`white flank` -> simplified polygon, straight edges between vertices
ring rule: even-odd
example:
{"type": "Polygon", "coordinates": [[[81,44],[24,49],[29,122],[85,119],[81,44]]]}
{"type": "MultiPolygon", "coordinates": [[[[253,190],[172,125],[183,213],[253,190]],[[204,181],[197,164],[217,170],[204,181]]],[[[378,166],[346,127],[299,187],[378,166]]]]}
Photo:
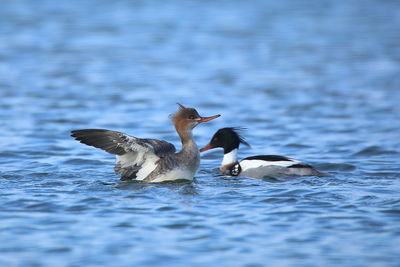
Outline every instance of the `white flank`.
{"type": "Polygon", "coordinates": [[[196,171],[191,171],[188,169],[175,169],[165,174],[160,175],[150,182],[160,182],[178,180],[193,180],[193,179],[195,172],[196,171]]]}
{"type": "Polygon", "coordinates": [[[285,168],[290,166],[294,164],[298,164],[302,162],[296,160],[290,161],[275,161],[257,160],[244,160],[240,162],[240,164],[243,170],[245,169],[249,169],[256,168],[274,166],[279,167],[283,167],[285,168]]]}
{"type": "Polygon", "coordinates": [[[224,154],[223,160],[221,164],[221,166],[227,165],[233,163],[237,161],[237,149],[233,149],[231,152],[224,154]]]}

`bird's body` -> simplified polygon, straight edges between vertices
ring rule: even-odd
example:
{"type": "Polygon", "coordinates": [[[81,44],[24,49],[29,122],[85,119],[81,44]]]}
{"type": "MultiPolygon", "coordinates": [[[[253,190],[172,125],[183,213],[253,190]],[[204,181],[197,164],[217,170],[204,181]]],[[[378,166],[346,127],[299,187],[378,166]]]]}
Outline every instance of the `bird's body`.
{"type": "Polygon", "coordinates": [[[211,139],[210,143],[199,151],[203,152],[210,149],[220,147],[224,149],[224,156],[220,168],[221,171],[232,176],[239,176],[257,178],[262,178],[267,176],[282,177],[305,176],[327,176],[318,171],[310,165],[291,158],[277,155],[259,155],[245,158],[240,161],[237,160],[237,153],[240,143],[248,145],[244,138],[239,135],[237,128],[222,128],[217,131],[211,139]]]}
{"type": "Polygon", "coordinates": [[[116,162],[114,170],[121,175],[121,180],[138,180],[148,182],[159,182],[177,180],[192,180],[200,164],[200,157],[197,146],[193,138],[192,129],[198,124],[219,117],[219,115],[206,118],[199,115],[195,109],[190,108],[186,108],[180,105],[180,109],[172,116],[174,125],[182,141],[182,150],[177,152],[173,144],[162,140],[138,138],[119,132],[101,129],[95,129],[73,130],[71,136],[82,143],[99,148],[116,155],[116,162]]]}

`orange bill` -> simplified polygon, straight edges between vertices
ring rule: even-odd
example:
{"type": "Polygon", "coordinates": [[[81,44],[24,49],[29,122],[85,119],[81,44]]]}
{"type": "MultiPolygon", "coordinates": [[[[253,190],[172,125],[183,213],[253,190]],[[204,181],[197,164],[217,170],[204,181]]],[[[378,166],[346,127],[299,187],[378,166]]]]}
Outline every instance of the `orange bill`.
{"type": "Polygon", "coordinates": [[[212,120],[221,116],[221,114],[220,116],[219,114],[214,116],[208,117],[202,117],[196,122],[201,123],[206,122],[212,120]]]}
{"type": "Polygon", "coordinates": [[[215,147],[209,144],[199,150],[201,152],[202,152],[215,148],[215,147]]]}

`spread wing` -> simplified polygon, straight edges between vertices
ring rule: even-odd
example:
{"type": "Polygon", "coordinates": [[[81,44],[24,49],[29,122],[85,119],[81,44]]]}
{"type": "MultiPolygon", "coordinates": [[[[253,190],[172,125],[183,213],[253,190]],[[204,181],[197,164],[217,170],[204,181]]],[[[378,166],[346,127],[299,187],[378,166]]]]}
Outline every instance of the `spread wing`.
{"type": "Polygon", "coordinates": [[[171,143],[165,141],[154,139],[146,139],[138,138],[119,132],[101,129],[85,129],[81,130],[72,130],[70,135],[80,142],[87,145],[102,149],[112,154],[115,154],[117,158],[115,167],[115,171],[121,174],[121,179],[124,180],[132,179],[143,180],[156,168],[157,161],[162,157],[175,153],[176,149],[171,143]]]}
{"type": "Polygon", "coordinates": [[[132,152],[152,153],[160,157],[164,156],[168,154],[175,153],[176,149],[171,143],[165,141],[154,139],[147,139],[137,138],[120,132],[101,129],[85,129],[81,130],[72,130],[70,135],[80,142],[84,144],[105,150],[109,153],[121,156],[127,153],[132,152]]]}

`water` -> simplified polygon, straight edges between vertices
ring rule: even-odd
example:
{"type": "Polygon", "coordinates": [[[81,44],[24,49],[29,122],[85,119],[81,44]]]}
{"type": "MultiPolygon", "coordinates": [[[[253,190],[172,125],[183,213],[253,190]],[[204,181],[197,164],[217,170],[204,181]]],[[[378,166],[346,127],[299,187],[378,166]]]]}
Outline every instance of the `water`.
{"type": "Polygon", "coordinates": [[[103,265],[124,266],[331,266],[399,266],[400,262],[400,141],[399,1],[260,1],[53,1],[3,0],[0,15],[0,266],[86,266],[103,265]],[[248,127],[243,134],[253,147],[239,150],[240,158],[258,154],[281,154],[305,161],[332,176],[322,178],[310,177],[277,180],[218,177],[218,168],[222,156],[220,149],[203,154],[200,168],[193,183],[163,184],[120,183],[113,171],[113,156],[80,144],[68,136],[71,129],[104,128],[122,131],[136,136],[165,139],[181,147],[168,116],[177,109],[176,102],[197,108],[202,115],[222,114],[221,118],[197,127],[194,134],[199,146],[204,146],[217,128],[232,126],[248,127]]]}

